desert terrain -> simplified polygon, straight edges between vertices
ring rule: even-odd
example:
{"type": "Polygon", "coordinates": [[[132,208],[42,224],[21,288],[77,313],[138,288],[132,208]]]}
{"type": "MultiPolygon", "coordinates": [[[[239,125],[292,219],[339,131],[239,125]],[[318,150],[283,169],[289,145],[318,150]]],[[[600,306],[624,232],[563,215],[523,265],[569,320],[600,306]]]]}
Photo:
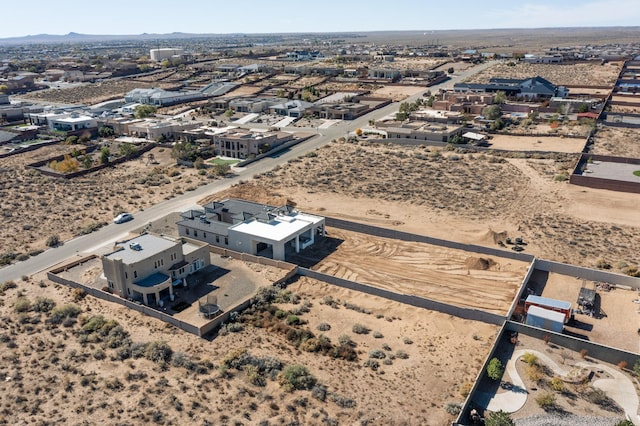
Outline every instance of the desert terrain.
{"type": "Polygon", "coordinates": [[[491,67],[477,74],[468,80],[468,82],[481,83],[486,83],[492,78],[506,78],[521,79],[539,76],[546,79],[556,85],[600,86],[606,85],[612,87],[616,81],[622,66],[622,62],[614,62],[602,64],[598,63],[552,64],[531,64],[518,62],[513,65],[506,63],[501,63],[491,67]]]}
{"type": "Polygon", "coordinates": [[[615,156],[622,157],[640,158],[640,129],[626,128],[619,128],[602,126],[595,135],[594,139],[595,141],[592,151],[594,154],[615,156]]]}
{"type": "Polygon", "coordinates": [[[4,408],[0,413],[1,424],[17,424],[27,416],[33,424],[62,423],[76,426],[89,416],[92,422],[110,424],[291,424],[348,424],[365,421],[369,424],[409,424],[444,425],[454,419],[445,409],[447,403],[462,402],[495,336],[497,327],[452,317],[341,289],[300,277],[285,290],[259,295],[258,300],[267,300],[246,312],[212,341],[201,339],[119,306],[82,296],[81,292],[48,283],[37,275],[33,280],[17,282],[17,288],[3,286],[0,311],[4,319],[0,335],[3,362],[0,368],[0,400],[4,408]],[[286,373],[296,366],[302,366],[307,376],[291,390],[286,373]],[[301,333],[320,335],[303,345],[294,338],[301,333]],[[330,345],[340,350],[337,360],[324,351],[330,345]]]}

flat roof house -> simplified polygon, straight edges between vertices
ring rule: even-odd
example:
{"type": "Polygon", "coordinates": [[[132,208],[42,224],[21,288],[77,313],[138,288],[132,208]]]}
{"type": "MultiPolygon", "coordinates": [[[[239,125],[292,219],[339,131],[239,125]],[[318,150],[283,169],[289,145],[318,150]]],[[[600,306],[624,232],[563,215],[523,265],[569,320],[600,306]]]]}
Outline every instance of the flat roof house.
{"type": "Polygon", "coordinates": [[[266,256],[278,260],[285,260],[287,250],[294,250],[296,253],[314,244],[316,236],[325,236],[325,221],[323,217],[303,213],[290,206],[277,207],[238,199],[227,199],[222,201],[210,203],[204,206],[204,211],[192,210],[182,213],[182,219],[177,223],[179,235],[200,240],[216,246],[250,254],[266,256]]]}
{"type": "Polygon", "coordinates": [[[205,267],[210,265],[210,254],[207,244],[190,239],[176,239],[150,234],[143,234],[132,239],[118,243],[117,248],[112,252],[101,256],[105,276],[110,290],[121,297],[136,300],[140,300],[146,305],[155,304],[162,305],[165,298],[173,300],[173,287],[179,285],[186,285],[184,278],[205,267]]]}

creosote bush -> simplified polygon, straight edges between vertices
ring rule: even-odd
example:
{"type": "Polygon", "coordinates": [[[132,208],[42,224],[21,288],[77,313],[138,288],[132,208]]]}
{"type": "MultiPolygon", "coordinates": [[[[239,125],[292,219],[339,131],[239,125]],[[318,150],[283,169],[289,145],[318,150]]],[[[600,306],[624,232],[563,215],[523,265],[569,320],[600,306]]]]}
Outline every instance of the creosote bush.
{"type": "Polygon", "coordinates": [[[304,365],[297,364],[286,366],[279,375],[279,381],[282,387],[287,391],[310,389],[316,384],[317,380],[308,370],[304,365]]]}

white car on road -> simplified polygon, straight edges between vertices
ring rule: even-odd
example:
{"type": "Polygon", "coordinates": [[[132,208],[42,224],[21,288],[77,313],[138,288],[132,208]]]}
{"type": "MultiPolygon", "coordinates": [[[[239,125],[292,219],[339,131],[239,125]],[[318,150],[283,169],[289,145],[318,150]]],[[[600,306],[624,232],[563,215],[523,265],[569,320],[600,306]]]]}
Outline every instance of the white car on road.
{"type": "Polygon", "coordinates": [[[129,213],[121,213],[113,219],[115,224],[120,224],[128,221],[133,220],[133,215],[129,213]]]}

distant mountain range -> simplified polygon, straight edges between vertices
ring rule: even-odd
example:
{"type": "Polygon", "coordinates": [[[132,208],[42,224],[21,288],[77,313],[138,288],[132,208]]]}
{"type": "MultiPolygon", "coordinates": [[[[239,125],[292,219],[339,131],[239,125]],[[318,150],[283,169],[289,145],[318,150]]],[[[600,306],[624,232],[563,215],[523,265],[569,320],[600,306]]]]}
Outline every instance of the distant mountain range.
{"type": "Polygon", "coordinates": [[[134,40],[140,41],[161,39],[165,40],[172,39],[182,39],[206,37],[239,37],[242,35],[236,34],[194,34],[177,32],[165,34],[150,34],[146,33],[135,35],[104,35],[82,34],[71,32],[64,35],[41,34],[6,38],[0,38],[0,45],[40,44],[99,42],[103,41],[134,40]]]}

